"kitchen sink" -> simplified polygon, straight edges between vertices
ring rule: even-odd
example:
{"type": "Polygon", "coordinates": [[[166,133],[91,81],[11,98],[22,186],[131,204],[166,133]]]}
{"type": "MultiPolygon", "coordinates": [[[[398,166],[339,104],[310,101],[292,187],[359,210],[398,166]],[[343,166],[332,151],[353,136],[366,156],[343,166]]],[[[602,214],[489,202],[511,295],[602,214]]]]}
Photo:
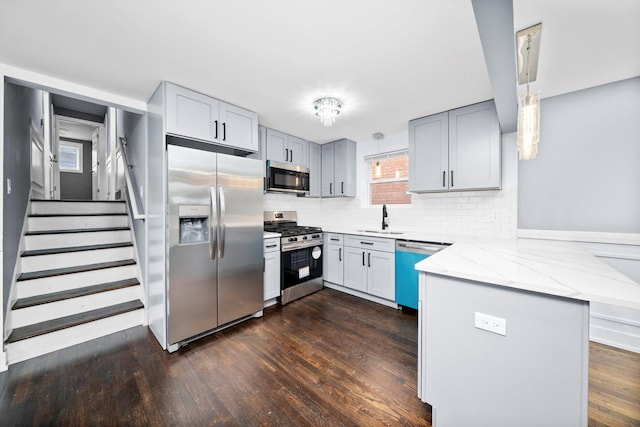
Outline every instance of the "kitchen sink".
{"type": "Polygon", "coordinates": [[[393,231],[379,230],[371,230],[361,229],[356,231],[359,231],[357,232],[372,233],[376,234],[393,235],[397,235],[404,234],[404,232],[393,231]]]}

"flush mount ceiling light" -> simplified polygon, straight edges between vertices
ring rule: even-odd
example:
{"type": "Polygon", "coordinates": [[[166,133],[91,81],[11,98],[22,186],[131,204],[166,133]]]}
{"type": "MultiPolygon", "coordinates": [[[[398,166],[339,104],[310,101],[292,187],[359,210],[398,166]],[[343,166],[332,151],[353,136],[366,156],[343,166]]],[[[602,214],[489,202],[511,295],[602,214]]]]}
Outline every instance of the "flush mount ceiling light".
{"type": "Polygon", "coordinates": [[[518,68],[518,81],[519,85],[527,84],[526,93],[522,94],[520,98],[520,106],[518,116],[518,122],[517,135],[519,159],[522,160],[534,159],[536,157],[538,150],[540,119],[540,101],[538,93],[530,94],[529,84],[537,79],[537,70],[539,51],[541,28],[541,23],[517,32],[518,68]]]}
{"type": "Polygon", "coordinates": [[[315,114],[319,117],[324,126],[331,126],[335,121],[336,116],[340,113],[342,105],[341,101],[335,98],[321,98],[314,101],[313,105],[315,110],[315,114]]]}

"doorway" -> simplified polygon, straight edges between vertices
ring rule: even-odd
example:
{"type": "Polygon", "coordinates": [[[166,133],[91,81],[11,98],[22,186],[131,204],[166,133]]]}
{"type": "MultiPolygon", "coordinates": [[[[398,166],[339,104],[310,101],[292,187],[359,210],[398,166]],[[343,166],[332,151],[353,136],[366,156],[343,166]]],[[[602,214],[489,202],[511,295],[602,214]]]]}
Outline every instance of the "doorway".
{"type": "Polygon", "coordinates": [[[52,148],[55,158],[52,169],[51,177],[54,199],[65,200],[113,200],[113,195],[110,187],[109,167],[110,149],[115,140],[114,132],[108,132],[112,126],[111,121],[116,119],[106,106],[91,103],[77,99],[55,94],[51,94],[52,148]]]}

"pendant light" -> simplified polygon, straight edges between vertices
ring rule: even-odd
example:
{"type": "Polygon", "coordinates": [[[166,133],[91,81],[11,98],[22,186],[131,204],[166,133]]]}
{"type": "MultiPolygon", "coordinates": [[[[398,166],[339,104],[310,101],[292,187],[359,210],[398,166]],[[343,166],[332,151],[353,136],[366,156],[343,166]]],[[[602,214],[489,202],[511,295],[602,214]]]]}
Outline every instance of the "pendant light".
{"type": "Polygon", "coordinates": [[[536,80],[539,48],[539,40],[541,28],[541,23],[534,26],[517,32],[518,46],[518,60],[519,64],[518,68],[519,72],[518,79],[520,85],[526,84],[526,93],[522,94],[520,98],[517,133],[519,160],[535,159],[538,149],[540,121],[540,101],[538,93],[530,93],[529,83],[536,80]]]}

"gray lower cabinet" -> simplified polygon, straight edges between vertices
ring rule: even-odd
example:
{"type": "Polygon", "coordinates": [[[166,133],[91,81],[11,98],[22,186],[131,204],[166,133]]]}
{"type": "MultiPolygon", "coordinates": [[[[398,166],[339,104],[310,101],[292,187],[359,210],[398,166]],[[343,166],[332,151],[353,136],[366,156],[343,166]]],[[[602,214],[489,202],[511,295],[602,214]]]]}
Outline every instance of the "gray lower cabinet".
{"type": "Polygon", "coordinates": [[[163,82],[165,90],[165,101],[166,133],[178,136],[189,137],[235,148],[248,152],[255,152],[259,151],[258,130],[258,114],[253,112],[171,83],[163,82]]]}
{"type": "Polygon", "coordinates": [[[395,239],[373,238],[351,235],[346,235],[344,246],[344,286],[353,289],[395,302],[395,239]]]}
{"type": "Polygon", "coordinates": [[[280,237],[264,239],[264,267],[263,271],[264,289],[264,301],[268,301],[280,296],[280,271],[281,267],[280,246],[280,237]]]}
{"type": "Polygon", "coordinates": [[[356,193],[356,145],[355,141],[344,139],[343,139],[323,145],[321,150],[322,158],[322,178],[321,193],[322,197],[355,197],[356,193]]]}
{"type": "Polygon", "coordinates": [[[343,234],[325,233],[324,238],[323,276],[323,280],[339,285],[343,285],[344,281],[344,253],[343,234]]]}
{"type": "Polygon", "coordinates": [[[322,183],[321,179],[322,175],[321,156],[321,145],[309,141],[309,192],[308,197],[321,197],[321,187],[322,183]]]}
{"type": "Polygon", "coordinates": [[[309,142],[300,138],[267,128],[266,133],[266,160],[281,162],[305,167],[309,167],[309,156],[308,152],[309,142]]]}
{"type": "Polygon", "coordinates": [[[414,120],[409,122],[409,190],[415,192],[455,191],[481,189],[499,189],[501,185],[501,146],[500,129],[494,100],[488,101],[414,120]]]}

